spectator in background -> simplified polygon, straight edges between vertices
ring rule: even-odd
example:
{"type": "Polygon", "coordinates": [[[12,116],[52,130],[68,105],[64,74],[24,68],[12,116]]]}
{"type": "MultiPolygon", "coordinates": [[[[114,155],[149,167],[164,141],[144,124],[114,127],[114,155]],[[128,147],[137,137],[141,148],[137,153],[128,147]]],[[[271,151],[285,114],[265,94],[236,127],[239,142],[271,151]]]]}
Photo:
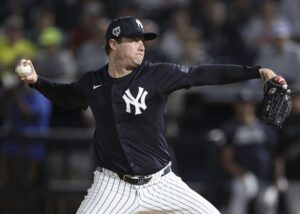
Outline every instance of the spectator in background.
{"type": "Polygon", "coordinates": [[[54,80],[60,82],[65,82],[74,80],[77,74],[77,64],[73,56],[70,51],[62,46],[63,38],[62,32],[57,28],[53,27],[49,27],[44,29],[39,36],[39,45],[41,46],[41,50],[38,53],[36,59],[36,65],[42,75],[51,80],[54,80]]]}
{"type": "Polygon", "coordinates": [[[258,9],[258,13],[253,15],[245,26],[242,33],[248,49],[252,50],[255,54],[259,49],[259,48],[267,44],[269,44],[272,39],[271,29],[272,27],[272,23],[277,20],[281,20],[283,19],[278,12],[278,6],[276,1],[274,0],[262,0],[264,1],[260,2],[260,6],[258,9]]]}
{"type": "Polygon", "coordinates": [[[143,1],[145,0],[132,0],[133,3],[137,5],[142,14],[144,14],[150,16],[154,13],[156,14],[160,11],[166,11],[171,9],[175,7],[185,7],[189,5],[190,1],[188,0],[171,0],[167,1],[153,0],[143,1]]]}
{"type": "Polygon", "coordinates": [[[39,36],[44,30],[44,29],[55,26],[56,17],[55,16],[54,11],[47,7],[39,7],[32,11],[31,16],[31,20],[32,24],[29,29],[27,33],[29,39],[36,44],[39,44],[39,36]]]}
{"type": "Polygon", "coordinates": [[[300,92],[298,92],[292,97],[293,104],[292,110],[290,115],[280,132],[281,139],[280,142],[280,154],[285,164],[285,175],[288,181],[288,188],[286,193],[287,199],[285,204],[287,209],[289,209],[289,214],[300,214],[300,203],[299,205],[300,197],[300,137],[300,92]]]}
{"type": "Polygon", "coordinates": [[[109,19],[108,21],[105,17],[99,19],[97,24],[98,25],[94,26],[93,35],[79,46],[76,56],[78,64],[78,70],[80,73],[80,77],[85,71],[95,70],[104,65],[108,61],[107,56],[105,53],[104,47],[105,41],[105,33],[109,23],[109,19]]]}
{"type": "Polygon", "coordinates": [[[233,0],[228,2],[228,18],[230,21],[230,22],[235,24],[239,28],[245,25],[249,20],[253,14],[253,13],[257,12],[253,9],[256,7],[253,7],[253,1],[249,0],[233,0]]]}
{"type": "Polygon", "coordinates": [[[300,42],[300,21],[299,23],[300,17],[300,12],[299,14],[300,6],[300,0],[281,0],[280,3],[280,8],[282,13],[287,19],[290,22],[292,31],[291,34],[292,39],[296,41],[300,42]]]}
{"type": "Polygon", "coordinates": [[[22,17],[16,15],[12,15],[7,17],[4,24],[4,34],[0,38],[0,77],[2,81],[2,87],[6,87],[6,83],[7,78],[11,80],[11,70],[14,70],[15,61],[19,60],[19,56],[25,56],[34,58],[36,51],[35,46],[29,40],[25,39],[24,34],[24,21],[22,17]]]}
{"type": "Polygon", "coordinates": [[[164,52],[169,54],[168,58],[169,57],[172,61],[173,62],[178,62],[183,55],[184,44],[185,34],[190,31],[193,28],[188,10],[185,8],[177,8],[176,10],[172,11],[170,28],[165,31],[162,37],[161,45],[164,52]]]}
{"type": "MultiPolygon", "coordinates": [[[[25,198],[21,191],[25,188],[43,188],[46,183],[46,172],[45,163],[47,152],[45,147],[42,141],[33,141],[29,143],[23,142],[21,137],[16,139],[4,140],[0,146],[1,158],[1,173],[0,182],[4,184],[9,188],[15,188],[20,194],[8,194],[0,210],[1,213],[21,213],[21,210],[14,210],[21,207],[29,213],[44,213],[43,209],[45,201],[44,195],[37,191],[29,192],[25,198]],[[21,206],[16,206],[21,204],[21,206]]],[[[47,99],[21,82],[19,82],[8,90],[4,98],[6,107],[5,109],[5,113],[9,127],[9,132],[12,136],[25,135],[37,135],[46,134],[48,130],[51,112],[51,104],[47,99]]]]}
{"type": "Polygon", "coordinates": [[[80,22],[76,28],[72,30],[71,29],[68,36],[69,38],[69,45],[68,43],[69,48],[73,54],[74,55],[76,55],[79,47],[83,44],[82,43],[93,37],[94,33],[94,29],[96,25],[97,26],[99,19],[102,15],[103,5],[98,1],[93,0],[89,1],[84,1],[83,4],[82,9],[78,15],[80,16],[80,22]]]}
{"type": "Polygon", "coordinates": [[[272,186],[273,180],[274,149],[276,149],[277,139],[275,131],[265,124],[260,121],[256,116],[256,104],[252,93],[247,90],[242,90],[239,95],[237,100],[233,107],[234,117],[223,124],[222,129],[224,132],[227,140],[221,152],[221,158],[223,166],[230,178],[231,182],[231,195],[228,206],[228,214],[246,214],[249,210],[251,203],[255,203],[253,207],[257,214],[275,214],[277,202],[277,190],[272,186]]]}
{"type": "Polygon", "coordinates": [[[36,53],[35,45],[28,40],[24,36],[24,20],[22,17],[15,15],[10,15],[5,19],[3,27],[3,35],[0,34],[0,110],[1,108],[0,115],[1,131],[7,131],[8,128],[5,119],[8,115],[5,115],[4,105],[5,103],[3,97],[7,91],[14,87],[17,82],[16,76],[11,72],[14,68],[15,63],[19,58],[21,56],[25,56],[34,58],[36,53]]]}
{"type": "Polygon", "coordinates": [[[207,6],[205,13],[202,29],[203,33],[203,38],[207,45],[207,50],[208,54],[214,58],[214,62],[216,63],[235,64],[233,63],[242,64],[248,64],[246,54],[246,50],[239,31],[238,30],[237,26],[229,22],[229,18],[228,9],[225,3],[221,1],[211,1],[207,6]]]}
{"type": "MultiPolygon", "coordinates": [[[[46,134],[48,130],[49,126],[49,120],[51,113],[51,107],[50,103],[47,99],[26,86],[22,83],[18,83],[16,86],[9,90],[5,98],[6,102],[6,111],[10,126],[10,132],[14,134],[46,134]]],[[[29,165],[30,171],[29,169],[28,181],[32,183],[38,177],[35,174],[34,170],[39,163],[34,161],[44,160],[45,156],[45,148],[39,143],[36,144],[32,143],[27,148],[29,155],[29,161],[33,161],[29,165]]],[[[12,146],[10,151],[19,151],[18,146],[14,147],[11,142],[9,146],[12,146]]],[[[11,168],[11,163],[8,163],[8,168],[11,168]]]]}
{"type": "Polygon", "coordinates": [[[134,2],[130,0],[128,1],[120,1],[116,6],[117,10],[115,10],[114,15],[111,17],[126,16],[133,16],[140,17],[145,15],[145,13],[142,13],[139,7],[139,5],[134,2]]]}
{"type": "Polygon", "coordinates": [[[187,31],[185,35],[184,34],[183,45],[183,52],[181,57],[180,58],[179,63],[182,64],[188,64],[192,65],[203,64],[209,64],[213,62],[213,58],[208,54],[206,48],[206,44],[202,39],[202,35],[200,31],[196,29],[190,29],[190,31],[187,31]]]}
{"type": "Polygon", "coordinates": [[[202,28],[204,24],[206,15],[205,12],[206,14],[207,9],[211,3],[211,0],[191,0],[190,6],[189,9],[193,23],[194,24],[200,28],[202,28]]]}
{"type": "Polygon", "coordinates": [[[257,63],[263,66],[268,66],[279,71],[279,74],[284,76],[287,81],[288,81],[291,88],[297,87],[299,83],[300,75],[300,46],[294,42],[290,39],[291,34],[291,30],[289,24],[284,21],[276,21],[271,24],[270,33],[271,37],[270,44],[261,47],[260,51],[255,61],[257,63]]]}

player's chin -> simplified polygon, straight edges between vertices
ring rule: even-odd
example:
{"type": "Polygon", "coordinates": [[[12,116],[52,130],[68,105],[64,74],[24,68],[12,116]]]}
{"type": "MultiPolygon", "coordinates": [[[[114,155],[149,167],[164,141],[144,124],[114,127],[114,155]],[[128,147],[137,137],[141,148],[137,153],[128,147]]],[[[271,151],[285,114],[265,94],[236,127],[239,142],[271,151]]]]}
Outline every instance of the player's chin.
{"type": "Polygon", "coordinates": [[[137,66],[142,64],[143,58],[144,57],[136,57],[134,60],[134,64],[137,66]]]}

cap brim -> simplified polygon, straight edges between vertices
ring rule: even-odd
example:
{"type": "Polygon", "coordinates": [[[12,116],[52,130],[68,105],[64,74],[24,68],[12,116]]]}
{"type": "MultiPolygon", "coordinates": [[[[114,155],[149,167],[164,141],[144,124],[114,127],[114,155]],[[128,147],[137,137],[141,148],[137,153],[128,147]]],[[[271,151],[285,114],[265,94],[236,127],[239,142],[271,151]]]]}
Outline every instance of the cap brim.
{"type": "Polygon", "coordinates": [[[157,38],[158,35],[156,33],[148,32],[144,33],[138,32],[139,33],[135,33],[127,35],[123,35],[123,37],[143,37],[145,41],[152,40],[156,38],[157,38]]]}
{"type": "Polygon", "coordinates": [[[146,41],[156,39],[158,35],[155,33],[144,33],[143,36],[144,36],[144,40],[146,41]]]}

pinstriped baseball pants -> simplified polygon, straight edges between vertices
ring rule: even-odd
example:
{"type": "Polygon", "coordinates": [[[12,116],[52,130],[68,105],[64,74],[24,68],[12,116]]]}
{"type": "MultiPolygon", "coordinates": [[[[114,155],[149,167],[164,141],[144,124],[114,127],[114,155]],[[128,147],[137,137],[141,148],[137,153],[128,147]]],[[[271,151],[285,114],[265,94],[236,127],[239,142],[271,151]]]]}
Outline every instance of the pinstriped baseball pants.
{"type": "Polygon", "coordinates": [[[142,185],[132,185],[120,179],[117,174],[111,171],[105,169],[101,172],[97,170],[94,173],[94,181],[85,198],[82,202],[76,214],[138,214],[163,213],[186,214],[221,214],[214,206],[201,196],[186,185],[181,179],[172,172],[171,172],[161,178],[160,173],[155,173],[149,183],[142,185]]]}

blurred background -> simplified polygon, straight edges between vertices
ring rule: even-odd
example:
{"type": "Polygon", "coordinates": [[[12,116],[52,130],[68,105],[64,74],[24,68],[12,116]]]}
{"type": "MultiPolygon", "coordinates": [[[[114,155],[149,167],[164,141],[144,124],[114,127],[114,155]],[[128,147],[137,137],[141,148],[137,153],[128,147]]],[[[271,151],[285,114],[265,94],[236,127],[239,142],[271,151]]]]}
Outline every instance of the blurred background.
{"type": "MultiPolygon", "coordinates": [[[[0,213],[6,214],[19,213],[49,213],[64,214],[75,213],[92,182],[95,167],[91,144],[94,122],[89,110],[66,110],[52,104],[38,93],[20,82],[14,73],[14,68],[17,61],[23,57],[32,59],[39,75],[58,82],[70,82],[76,80],[85,72],[97,69],[108,61],[103,47],[105,40],[105,31],[110,21],[118,16],[131,15],[138,17],[142,22],[146,31],[154,31],[159,33],[159,38],[146,43],[146,59],[155,62],[170,62],[186,65],[213,64],[221,63],[229,64],[259,65],[271,68],[277,73],[284,76],[294,92],[299,90],[300,70],[300,0],[120,0],[2,0],[0,8],[0,213]]],[[[293,111],[282,129],[274,129],[260,122],[257,116],[257,108],[262,96],[262,83],[259,79],[223,86],[207,86],[177,91],[169,97],[167,127],[167,136],[172,154],[174,171],[196,191],[205,197],[225,214],[300,214],[300,93],[293,93],[293,111]]]]}

